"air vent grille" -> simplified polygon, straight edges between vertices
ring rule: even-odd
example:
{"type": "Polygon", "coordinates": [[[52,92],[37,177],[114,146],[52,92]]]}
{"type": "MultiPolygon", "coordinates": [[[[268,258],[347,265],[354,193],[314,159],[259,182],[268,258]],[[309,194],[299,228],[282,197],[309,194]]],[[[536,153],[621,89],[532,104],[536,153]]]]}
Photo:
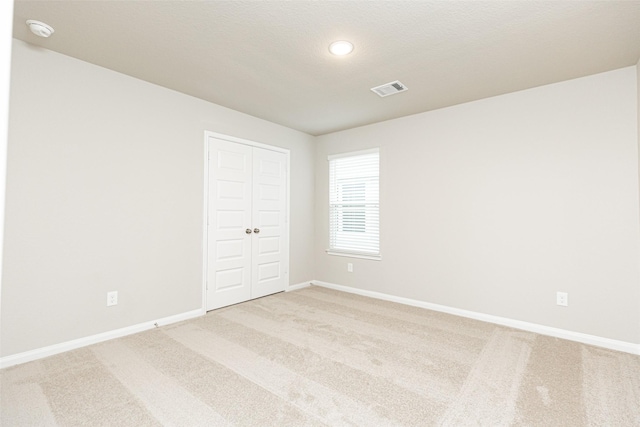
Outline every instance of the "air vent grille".
{"type": "Polygon", "coordinates": [[[370,89],[375,93],[381,97],[385,97],[391,95],[406,91],[408,89],[405,85],[400,82],[396,80],[392,82],[375,87],[370,89]]]}

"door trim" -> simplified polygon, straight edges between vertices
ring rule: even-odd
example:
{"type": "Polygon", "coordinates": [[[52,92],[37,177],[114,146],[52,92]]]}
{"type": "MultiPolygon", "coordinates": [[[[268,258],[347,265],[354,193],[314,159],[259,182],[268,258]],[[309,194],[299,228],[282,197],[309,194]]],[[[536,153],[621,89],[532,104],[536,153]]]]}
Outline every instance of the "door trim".
{"type": "Polygon", "coordinates": [[[258,142],[209,131],[204,131],[204,154],[203,158],[204,164],[203,206],[202,251],[203,255],[202,260],[202,308],[205,313],[207,310],[207,288],[208,266],[208,217],[209,211],[208,207],[209,191],[209,157],[210,153],[209,148],[209,138],[214,138],[218,139],[273,151],[285,154],[286,158],[285,178],[286,184],[286,193],[285,230],[286,236],[284,240],[286,246],[283,251],[285,254],[283,262],[284,264],[285,288],[281,291],[285,291],[289,284],[290,240],[290,150],[285,148],[270,145],[258,142]]]}

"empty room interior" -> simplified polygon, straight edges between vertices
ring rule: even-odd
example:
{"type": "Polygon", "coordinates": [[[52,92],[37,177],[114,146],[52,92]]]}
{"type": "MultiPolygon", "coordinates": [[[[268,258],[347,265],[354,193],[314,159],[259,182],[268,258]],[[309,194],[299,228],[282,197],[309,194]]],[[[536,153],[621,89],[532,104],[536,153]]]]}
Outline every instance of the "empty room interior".
{"type": "Polygon", "coordinates": [[[0,426],[124,426],[507,426],[640,426],[640,1],[45,1],[17,0],[7,6],[14,19],[8,37],[7,150],[0,318],[0,426]]]}

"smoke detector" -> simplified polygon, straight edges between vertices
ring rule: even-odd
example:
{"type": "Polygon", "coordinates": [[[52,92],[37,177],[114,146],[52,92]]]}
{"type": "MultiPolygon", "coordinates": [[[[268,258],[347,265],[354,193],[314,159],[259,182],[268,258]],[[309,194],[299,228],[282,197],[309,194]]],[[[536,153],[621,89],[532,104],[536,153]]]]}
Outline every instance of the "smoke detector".
{"type": "Polygon", "coordinates": [[[396,80],[392,82],[375,87],[370,89],[375,93],[381,97],[385,97],[391,95],[406,91],[408,89],[405,85],[400,82],[396,80]]]}
{"type": "Polygon", "coordinates": [[[40,37],[47,38],[54,33],[54,29],[47,24],[40,21],[34,20],[27,20],[26,23],[29,28],[31,32],[40,37]]]}

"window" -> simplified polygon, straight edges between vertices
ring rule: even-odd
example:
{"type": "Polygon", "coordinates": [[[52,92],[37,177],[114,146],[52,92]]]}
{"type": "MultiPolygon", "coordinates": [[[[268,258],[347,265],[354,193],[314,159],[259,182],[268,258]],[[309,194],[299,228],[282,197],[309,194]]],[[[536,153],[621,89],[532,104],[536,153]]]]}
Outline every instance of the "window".
{"type": "Polygon", "coordinates": [[[330,233],[328,253],[338,255],[357,256],[376,259],[380,259],[379,227],[379,149],[375,149],[329,156],[329,227],[330,233]]]}

